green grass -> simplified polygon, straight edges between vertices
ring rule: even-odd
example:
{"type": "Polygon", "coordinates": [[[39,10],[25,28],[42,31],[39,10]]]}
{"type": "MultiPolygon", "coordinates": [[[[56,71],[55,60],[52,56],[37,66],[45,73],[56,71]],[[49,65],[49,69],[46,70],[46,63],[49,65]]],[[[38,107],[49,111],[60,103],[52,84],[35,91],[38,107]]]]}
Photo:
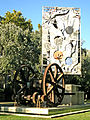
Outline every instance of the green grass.
{"type": "MultiPolygon", "coordinates": [[[[57,119],[64,120],[90,120],[90,112],[85,112],[87,113],[83,113],[71,115],[66,116],[57,118],[40,118],[26,117],[21,116],[7,115],[1,115],[0,113],[0,120],[53,120],[51,119],[55,120],[59,120],[57,119]]],[[[77,107],[77,106],[72,107],[62,108],[62,110],[57,111],[55,110],[49,113],[49,115],[52,115],[65,113],[77,111],[83,110],[90,109],[90,104],[86,105],[88,106],[81,106],[77,107]]],[[[87,102],[90,103],[90,101],[87,102]]]]}
{"type": "Polygon", "coordinates": [[[90,104],[89,106],[85,106],[73,107],[74,108],[68,107],[70,108],[65,108],[61,110],[58,111],[58,110],[51,111],[49,114],[49,115],[53,115],[65,113],[77,111],[85,110],[90,109],[90,104]]]}
{"type": "Polygon", "coordinates": [[[89,103],[90,105],[90,98],[89,101],[88,99],[86,103],[89,103]]]}
{"type": "Polygon", "coordinates": [[[66,116],[57,118],[39,118],[25,117],[19,116],[5,115],[0,115],[0,120],[53,120],[51,119],[56,120],[90,120],[90,112],[86,112],[86,113],[77,114],[71,115],[66,116]]]}

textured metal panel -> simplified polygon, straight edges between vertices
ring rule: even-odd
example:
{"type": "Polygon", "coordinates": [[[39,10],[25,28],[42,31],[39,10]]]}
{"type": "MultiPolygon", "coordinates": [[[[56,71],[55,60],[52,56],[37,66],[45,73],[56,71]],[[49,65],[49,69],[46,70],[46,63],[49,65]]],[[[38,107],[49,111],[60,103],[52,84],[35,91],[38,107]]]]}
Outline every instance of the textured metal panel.
{"type": "Polygon", "coordinates": [[[64,73],[67,74],[81,74],[81,51],[80,33],[80,9],[78,8],[59,7],[58,7],[43,7],[42,10],[42,69],[44,72],[44,69],[48,64],[53,63],[57,63],[62,68],[64,73]]]}

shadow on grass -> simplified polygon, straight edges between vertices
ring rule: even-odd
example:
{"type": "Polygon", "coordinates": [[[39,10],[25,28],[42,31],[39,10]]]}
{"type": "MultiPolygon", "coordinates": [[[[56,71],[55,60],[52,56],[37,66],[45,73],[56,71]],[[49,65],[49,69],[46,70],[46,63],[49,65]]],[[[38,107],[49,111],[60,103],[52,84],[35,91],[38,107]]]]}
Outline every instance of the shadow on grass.
{"type": "Polygon", "coordinates": [[[0,114],[0,117],[4,116],[8,116],[10,115],[0,114]]]}

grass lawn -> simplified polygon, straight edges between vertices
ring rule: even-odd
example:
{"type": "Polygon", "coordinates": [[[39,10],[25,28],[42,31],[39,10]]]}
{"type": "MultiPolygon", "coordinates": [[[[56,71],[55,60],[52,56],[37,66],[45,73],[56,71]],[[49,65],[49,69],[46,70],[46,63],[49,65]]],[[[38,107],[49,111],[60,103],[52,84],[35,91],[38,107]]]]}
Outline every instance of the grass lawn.
{"type": "Polygon", "coordinates": [[[52,115],[65,113],[78,111],[90,109],[90,105],[88,106],[82,106],[70,108],[65,108],[59,111],[56,110],[55,112],[55,110],[50,112],[49,115],[52,115]]]}
{"type": "Polygon", "coordinates": [[[62,117],[54,118],[38,118],[26,117],[20,116],[6,115],[0,115],[0,120],[53,120],[51,119],[55,120],[59,120],[57,119],[64,120],[90,120],[90,112],[85,112],[87,113],[82,113],[78,114],[70,115],[62,117]]]}

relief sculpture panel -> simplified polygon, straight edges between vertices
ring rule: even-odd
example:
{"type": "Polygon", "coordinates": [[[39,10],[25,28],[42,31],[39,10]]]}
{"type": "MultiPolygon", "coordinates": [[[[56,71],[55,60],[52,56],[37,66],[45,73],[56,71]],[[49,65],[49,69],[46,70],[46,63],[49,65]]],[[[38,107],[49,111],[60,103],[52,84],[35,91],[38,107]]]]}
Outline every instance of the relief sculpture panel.
{"type": "Polygon", "coordinates": [[[42,68],[43,72],[45,68],[48,64],[52,63],[56,63],[62,68],[64,73],[67,74],[81,74],[81,48],[80,31],[80,8],[76,8],[60,7],[43,7],[42,10],[42,68]]]}

